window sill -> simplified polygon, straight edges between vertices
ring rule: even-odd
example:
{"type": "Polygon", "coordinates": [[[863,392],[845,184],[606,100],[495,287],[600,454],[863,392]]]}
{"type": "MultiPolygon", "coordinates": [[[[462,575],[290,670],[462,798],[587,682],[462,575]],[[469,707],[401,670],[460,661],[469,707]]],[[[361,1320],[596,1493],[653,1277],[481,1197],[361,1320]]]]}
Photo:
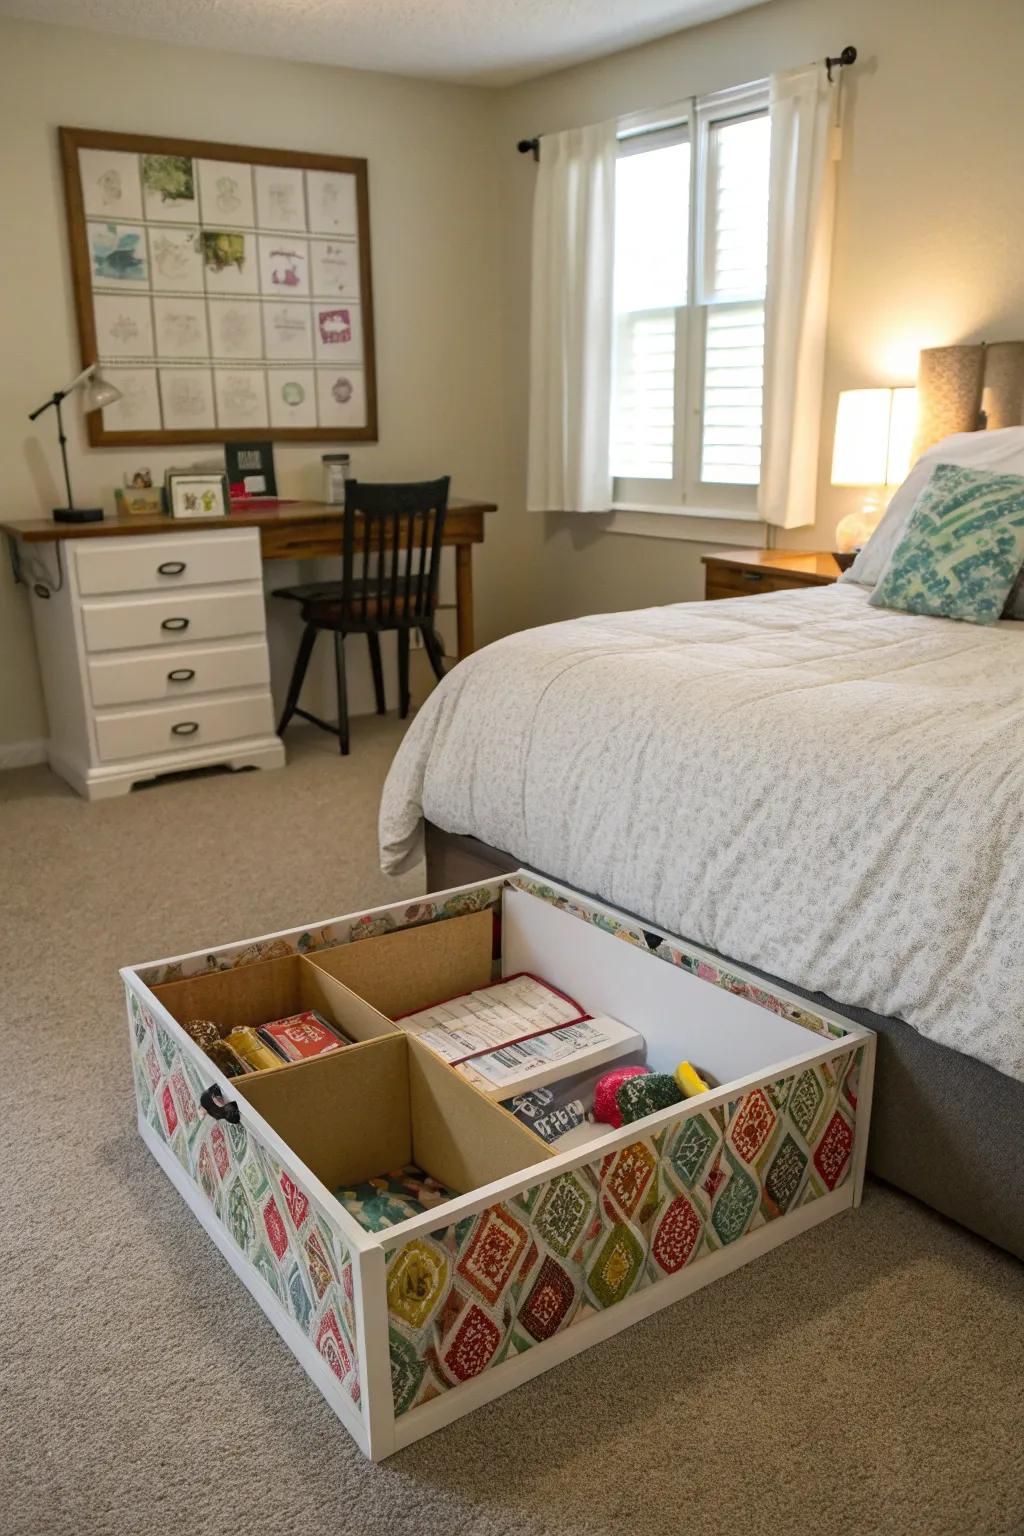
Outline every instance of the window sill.
{"type": "Polygon", "coordinates": [[[727,511],[705,508],[658,506],[630,503],[613,503],[611,517],[604,529],[610,533],[763,549],[767,542],[767,525],[752,511],[727,511]]]}

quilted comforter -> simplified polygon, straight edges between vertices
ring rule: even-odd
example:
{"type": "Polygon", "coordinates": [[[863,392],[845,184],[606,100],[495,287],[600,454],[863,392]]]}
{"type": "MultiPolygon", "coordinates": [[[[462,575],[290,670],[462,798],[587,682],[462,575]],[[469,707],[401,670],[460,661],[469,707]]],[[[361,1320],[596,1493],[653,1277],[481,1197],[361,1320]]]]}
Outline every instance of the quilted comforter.
{"type": "Polygon", "coordinates": [[[974,625],[871,609],[863,587],[842,586],[590,617],[515,634],[478,652],[455,668],[420,711],[397,754],[382,795],[380,834],[383,867],[396,873],[420,857],[422,818],[503,849],[530,866],[735,959],[847,1004],[902,1018],[923,1034],[1024,1080],[1024,623],[974,625]]]}

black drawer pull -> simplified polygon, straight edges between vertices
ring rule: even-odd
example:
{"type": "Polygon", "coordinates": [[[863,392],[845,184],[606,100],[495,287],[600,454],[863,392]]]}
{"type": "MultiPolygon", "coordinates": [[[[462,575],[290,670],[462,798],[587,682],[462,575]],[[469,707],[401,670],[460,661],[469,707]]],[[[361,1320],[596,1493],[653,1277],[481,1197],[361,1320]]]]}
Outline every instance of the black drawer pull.
{"type": "Polygon", "coordinates": [[[186,563],[182,561],[166,561],[158,566],[158,573],[167,576],[178,576],[184,573],[186,569],[186,563]]]}
{"type": "Polygon", "coordinates": [[[195,679],[195,670],[190,668],[177,668],[170,671],[167,675],[167,681],[175,683],[184,683],[195,679]]]}
{"type": "Polygon", "coordinates": [[[764,578],[762,572],[742,572],[741,574],[744,581],[755,583],[761,582],[764,578]]]}
{"type": "Polygon", "coordinates": [[[215,1119],[227,1121],[234,1124],[240,1123],[240,1114],[237,1103],[223,1099],[217,1085],[210,1085],[200,1096],[200,1104],[207,1114],[215,1119]]]}
{"type": "Polygon", "coordinates": [[[172,617],[164,620],[161,624],[161,628],[166,631],[182,631],[188,628],[190,621],[187,617],[172,617]]]}
{"type": "Polygon", "coordinates": [[[172,725],[171,729],[173,734],[184,736],[192,736],[199,730],[199,724],[197,721],[184,721],[172,725]]]}

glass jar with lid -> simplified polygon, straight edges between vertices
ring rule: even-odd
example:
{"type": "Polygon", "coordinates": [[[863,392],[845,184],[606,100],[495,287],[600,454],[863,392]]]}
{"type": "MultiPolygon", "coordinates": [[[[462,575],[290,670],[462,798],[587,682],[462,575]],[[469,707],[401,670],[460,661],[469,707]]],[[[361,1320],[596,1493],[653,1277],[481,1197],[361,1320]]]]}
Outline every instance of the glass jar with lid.
{"type": "Polygon", "coordinates": [[[351,476],[350,455],[346,452],[322,454],[322,470],[323,500],[329,505],[343,505],[345,501],[345,483],[351,476]]]}

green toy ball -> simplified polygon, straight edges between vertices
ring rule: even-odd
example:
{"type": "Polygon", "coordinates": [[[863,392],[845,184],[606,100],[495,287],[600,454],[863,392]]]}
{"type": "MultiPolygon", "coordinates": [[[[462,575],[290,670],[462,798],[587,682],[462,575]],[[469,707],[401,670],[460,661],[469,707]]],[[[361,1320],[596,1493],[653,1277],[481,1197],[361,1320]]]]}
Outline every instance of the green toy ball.
{"type": "Polygon", "coordinates": [[[647,1075],[628,1078],[619,1087],[616,1097],[616,1101],[623,1124],[634,1122],[665,1108],[684,1101],[684,1097],[673,1075],[652,1073],[647,1075]]]}

